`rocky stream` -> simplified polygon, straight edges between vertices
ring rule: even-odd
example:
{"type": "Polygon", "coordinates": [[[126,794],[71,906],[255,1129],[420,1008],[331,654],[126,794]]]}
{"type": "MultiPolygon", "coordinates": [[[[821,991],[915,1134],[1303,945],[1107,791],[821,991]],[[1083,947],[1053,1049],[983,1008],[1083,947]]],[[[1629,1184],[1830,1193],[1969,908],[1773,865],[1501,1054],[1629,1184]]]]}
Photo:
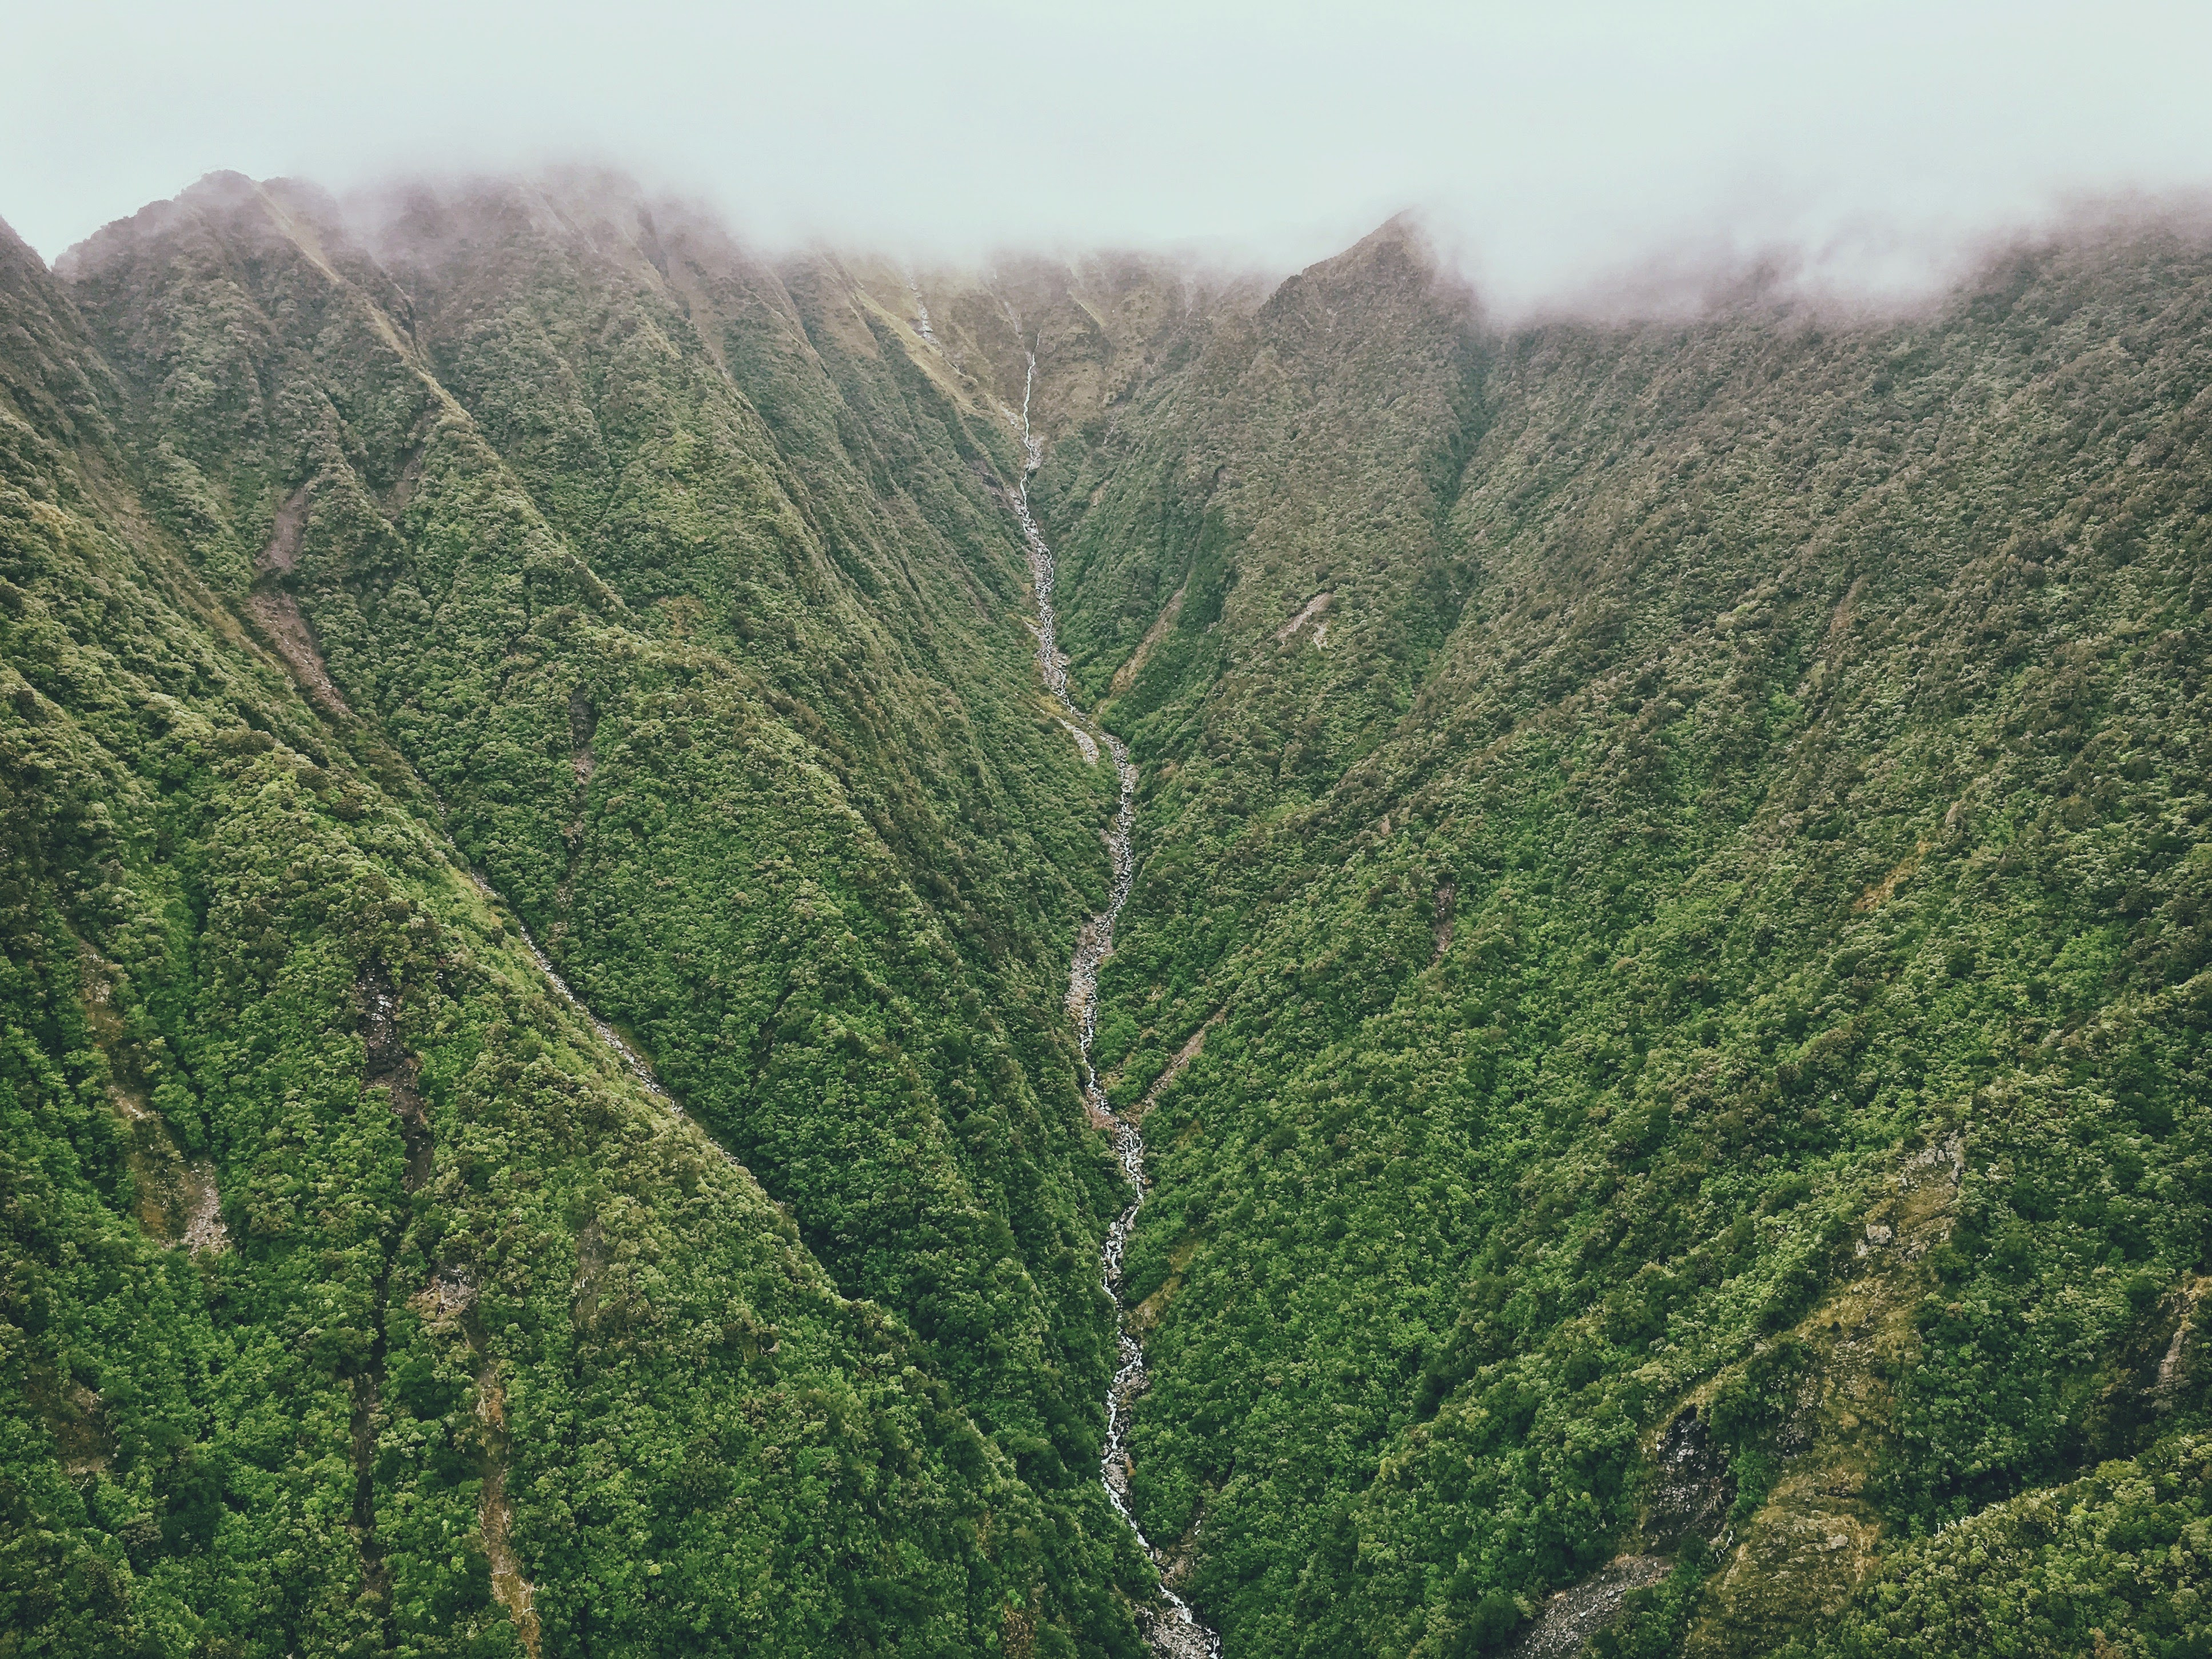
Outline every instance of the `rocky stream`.
{"type": "MultiPolygon", "coordinates": [[[[1092,1121],[1109,1129],[1115,1152],[1130,1187],[1129,1202],[1108,1232],[1101,1254],[1102,1281],[1116,1310],[1118,1361],[1106,1398],[1107,1434],[1100,1474],[1109,1500],[1155,1565],[1166,1568],[1165,1554],[1147,1539],[1130,1508],[1127,1436],[1133,1405],[1148,1382],[1144,1354],[1121,1295],[1124,1250],[1146,1196],[1145,1144],[1137,1116],[1113,1111],[1091,1061],[1096,1029],[1098,969],[1113,951],[1113,927],[1131,892],[1134,864],[1132,840],[1137,774],[1125,743],[1078,709],[1070,694],[1066,659],[1058,649],[1054,605],[1055,561],[1030,507],[1026,485],[1042,461],[1042,443],[1029,422],[1036,359],[1030,352],[1020,415],[1009,411],[1025,447],[1025,468],[1008,496],[1024,534],[1035,595],[1038,657],[1047,690],[1060,705],[1066,722],[1081,737],[1091,733],[1111,757],[1118,778],[1120,804],[1108,834],[1111,879],[1106,908],[1086,920],[1079,931],[1071,962],[1066,1003],[1079,1040],[1084,1098],[1092,1121]]],[[[1188,1603],[1163,1581],[1159,1593],[1164,1608],[1141,1615],[1152,1649],[1166,1659],[1220,1659],[1220,1638],[1196,1619],[1188,1603]]]]}

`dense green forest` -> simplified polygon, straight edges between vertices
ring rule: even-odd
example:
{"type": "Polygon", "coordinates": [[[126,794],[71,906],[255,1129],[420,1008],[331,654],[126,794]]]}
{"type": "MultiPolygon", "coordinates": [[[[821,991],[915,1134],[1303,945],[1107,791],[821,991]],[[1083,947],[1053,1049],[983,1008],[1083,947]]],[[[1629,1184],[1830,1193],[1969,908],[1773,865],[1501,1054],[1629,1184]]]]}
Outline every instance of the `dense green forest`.
{"type": "Polygon", "coordinates": [[[1132,256],[968,274],[749,251],[706,216],[595,176],[406,190],[343,210],[308,186],[216,175],[45,264],[0,233],[0,1654],[1142,1653],[1152,1573],[1097,1480],[1115,1334],[1097,1251],[1126,1193],[1082,1103],[1064,986],[1075,930],[1105,900],[1115,782],[1042,695],[1014,483],[1026,394],[1073,684],[1139,764],[1136,883],[1101,980],[1096,1058],[1114,1105],[1143,1119],[1152,1177],[1125,1283],[1151,1366],[1130,1443],[1136,1515],[1231,1656],[2212,1654],[2212,246],[2196,230],[2123,222],[2018,247],[1910,315],[1842,313],[1751,286],[1687,319],[1495,324],[1401,225],[1278,285],[1132,256]]]}
{"type": "MultiPolygon", "coordinates": [[[[1164,368],[1119,400],[1068,393],[1037,493],[1059,538],[1073,670],[1145,765],[1144,870],[1103,988],[1102,1063],[1132,1103],[1194,1038],[1203,1049],[1152,1109],[1155,1194],[1131,1293],[1149,1298],[1152,1376],[1133,1439],[1142,1522],[1192,1543],[1188,1587],[1237,1654],[1464,1654],[1503,1646],[1617,1557],[1673,1563],[1598,1645],[1620,1653],[2202,1651],[2202,1290],[2212,1257],[2212,868],[2204,605],[2212,595],[2212,247],[2167,230],[2126,229],[2009,256],[1918,318],[1844,321],[1753,295],[1692,323],[1489,329],[1396,227],[1237,313],[1170,319],[1164,368]]],[[[1104,294],[1076,285],[1052,314],[1111,360],[1104,294]]]]}
{"type": "Polygon", "coordinates": [[[1054,963],[1106,872],[1096,836],[1112,790],[1037,703],[1019,535],[994,491],[1013,447],[998,416],[877,337],[901,325],[851,274],[819,264],[781,280],[709,241],[680,276],[641,210],[586,189],[403,204],[416,263],[379,264],[311,192],[220,177],[81,249],[61,284],[17,243],[6,247],[5,744],[7,1402],[1,1643],[27,1652],[1139,1652],[1127,1600],[1145,1577],[1092,1477],[1111,1343],[1094,1250],[1119,1192],[1080,1109],[1054,963]],[[653,1064],[683,1115],[647,1092],[531,961],[521,927],[653,1064]]]}

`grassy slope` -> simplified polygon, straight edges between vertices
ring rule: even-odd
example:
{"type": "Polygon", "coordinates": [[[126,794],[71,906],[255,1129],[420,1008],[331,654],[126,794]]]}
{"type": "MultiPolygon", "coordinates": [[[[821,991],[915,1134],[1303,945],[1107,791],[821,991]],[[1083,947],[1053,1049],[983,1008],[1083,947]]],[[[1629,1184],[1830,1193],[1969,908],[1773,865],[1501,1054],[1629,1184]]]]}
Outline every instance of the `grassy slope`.
{"type": "MultiPolygon", "coordinates": [[[[1666,1530],[1651,1509],[1655,1437],[1695,1403],[1736,1512],[1723,1558],[1655,1604],[1638,1641],[1751,1651],[1846,1601],[1881,1561],[1940,1578],[1944,1547],[1892,1558],[1893,1541],[2194,1421],[2190,1309],[2205,1240],[2203,599],[2209,264],[2200,247],[2158,237],[2002,263],[1923,321],[1845,328],[1747,306],[1695,326],[1480,332],[1389,232],[1203,335],[1115,426],[1064,426],[1042,484],[1070,572],[1067,635],[1083,678],[1105,690],[1169,594],[1183,603],[1106,714],[1137,737],[1146,774],[1146,866],[1107,987],[1106,1060],[1130,1099],[1210,1015],[1222,1021],[1152,1121],[1160,1192],[1136,1244],[1136,1281],[1160,1312],[1136,1443],[1140,1501],[1155,1536],[1197,1533],[1194,1585],[1240,1652],[1442,1652],[1493,1644],[1553,1589],[1666,1530]],[[1324,592],[1330,629],[1279,631],[1324,592]]],[[[2189,1623],[2187,1596],[2106,1626],[2131,1644],[2189,1623]]]]}

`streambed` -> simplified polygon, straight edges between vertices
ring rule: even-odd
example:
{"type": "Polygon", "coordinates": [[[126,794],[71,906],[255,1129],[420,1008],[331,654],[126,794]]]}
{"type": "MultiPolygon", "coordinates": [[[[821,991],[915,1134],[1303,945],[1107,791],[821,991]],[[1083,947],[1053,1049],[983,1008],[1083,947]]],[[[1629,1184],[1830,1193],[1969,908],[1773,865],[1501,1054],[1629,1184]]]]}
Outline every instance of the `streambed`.
{"type": "MultiPolygon", "coordinates": [[[[1042,441],[1030,428],[1029,414],[1036,368],[1035,355],[1029,352],[1022,410],[1014,419],[1025,449],[1025,466],[1009,498],[1023,532],[1034,589],[1039,660],[1047,690],[1059,702],[1071,726],[1091,732],[1113,760],[1119,785],[1119,805],[1108,834],[1111,877],[1107,906],[1080,926],[1072,956],[1066,1002],[1079,1041],[1083,1095],[1092,1121],[1109,1128],[1115,1156],[1130,1186],[1130,1201],[1109,1230],[1101,1252],[1102,1283],[1116,1307],[1117,1365],[1106,1397],[1107,1431],[1100,1473],[1109,1502],[1156,1565],[1165,1567],[1164,1555],[1148,1540],[1130,1510],[1127,1438],[1133,1402],[1148,1382],[1143,1351],[1121,1294],[1125,1249],[1146,1195],[1145,1145],[1138,1118],[1113,1111],[1090,1059],[1096,1030],[1098,968],[1112,952],[1114,926],[1132,890],[1133,800],[1137,774],[1123,740],[1085,716],[1070,697],[1066,659],[1057,647],[1054,558],[1030,508],[1026,484],[1041,463],[1042,441]]],[[[1159,1592],[1166,1607],[1144,1620],[1148,1641],[1166,1659],[1219,1659],[1220,1638],[1196,1620],[1188,1605],[1163,1582],[1159,1592]]]]}

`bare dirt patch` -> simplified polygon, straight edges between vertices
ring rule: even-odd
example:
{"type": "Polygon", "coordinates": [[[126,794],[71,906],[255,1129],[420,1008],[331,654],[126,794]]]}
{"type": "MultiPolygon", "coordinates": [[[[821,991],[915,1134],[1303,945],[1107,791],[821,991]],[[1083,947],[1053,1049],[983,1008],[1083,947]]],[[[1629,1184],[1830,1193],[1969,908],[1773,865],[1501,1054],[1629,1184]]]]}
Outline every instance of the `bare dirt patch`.
{"type": "MultiPolygon", "coordinates": [[[[1305,604],[1303,609],[1277,629],[1275,638],[1279,643],[1286,643],[1310,623],[1315,623],[1324,617],[1333,604],[1334,592],[1324,591],[1316,595],[1305,604]]],[[[1315,630],[1315,643],[1319,646],[1325,638],[1326,622],[1322,622],[1315,630]]]]}
{"type": "Polygon", "coordinates": [[[244,605],[305,691],[331,713],[350,719],[352,712],[329,675],[310,629],[293,596],[279,589],[266,586],[248,595],[244,605]]]}
{"type": "Polygon", "coordinates": [[[256,571],[260,574],[292,572],[295,565],[312,497],[312,484],[303,484],[283,504],[275,518],[270,537],[256,561],[256,571]]]}

